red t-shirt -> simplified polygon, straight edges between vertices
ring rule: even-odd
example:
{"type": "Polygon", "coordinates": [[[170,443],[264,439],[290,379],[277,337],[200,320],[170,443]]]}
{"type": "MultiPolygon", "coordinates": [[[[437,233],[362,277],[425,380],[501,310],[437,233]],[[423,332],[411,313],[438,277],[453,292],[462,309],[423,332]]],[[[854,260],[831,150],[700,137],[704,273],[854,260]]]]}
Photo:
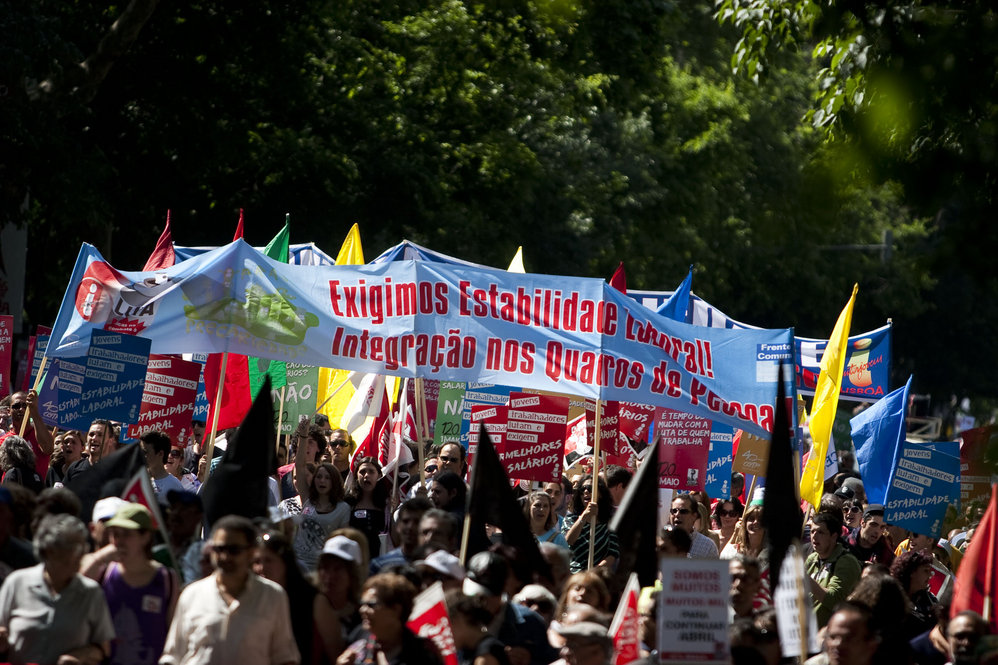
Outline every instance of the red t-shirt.
{"type": "MultiPolygon", "coordinates": [[[[36,458],[35,471],[44,479],[48,470],[50,459],[50,455],[44,453],[38,445],[34,430],[29,427],[25,429],[24,439],[30,443],[36,458]]],[[[17,435],[17,431],[10,431],[0,436],[0,446],[8,436],[17,435]]]]}

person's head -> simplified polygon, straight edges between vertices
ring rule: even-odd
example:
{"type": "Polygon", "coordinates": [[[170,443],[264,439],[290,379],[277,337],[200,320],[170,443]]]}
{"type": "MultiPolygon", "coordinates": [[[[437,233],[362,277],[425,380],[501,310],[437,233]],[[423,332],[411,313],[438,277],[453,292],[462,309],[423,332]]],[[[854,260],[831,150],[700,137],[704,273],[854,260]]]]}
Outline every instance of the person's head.
{"type": "Polygon", "coordinates": [[[825,636],[825,648],[830,665],[869,665],[881,640],[874,626],[872,612],[864,605],[847,601],[837,607],[827,624],[825,636]]]}
{"type": "Polygon", "coordinates": [[[560,510],[563,505],[563,502],[566,495],[565,492],[564,487],[561,481],[555,482],[547,482],[542,485],[543,491],[551,497],[554,511],[560,510]]]}
{"type": "Polygon", "coordinates": [[[327,446],[327,442],[320,428],[314,424],[309,426],[304,440],[301,445],[305,445],[305,461],[309,463],[319,464],[322,454],[327,446]]]}
{"type": "Polygon", "coordinates": [[[461,589],[463,580],[466,572],[458,557],[442,549],[438,549],[426,554],[423,558],[416,561],[414,566],[420,575],[420,589],[424,590],[438,581],[446,592],[454,589],[461,589]]]}
{"type": "Polygon", "coordinates": [[[638,600],[639,638],[642,643],[650,646],[656,644],[657,626],[657,607],[660,590],[648,587],[642,589],[638,600]]]}
{"type": "Polygon", "coordinates": [[[5,438],[0,446],[0,470],[5,473],[11,469],[16,468],[25,469],[34,469],[35,463],[35,455],[31,448],[31,444],[23,438],[17,435],[10,435],[5,438]]]}
{"type": "Polygon", "coordinates": [[[91,460],[95,462],[102,458],[105,455],[113,451],[112,444],[108,443],[113,439],[112,433],[114,426],[109,420],[103,419],[96,419],[92,423],[88,430],[86,437],[86,444],[91,460]]]}
{"type": "Polygon", "coordinates": [[[843,479],[842,487],[851,490],[856,501],[864,505],[867,501],[864,484],[860,478],[854,476],[843,479]]]}
{"type": "Polygon", "coordinates": [[[77,573],[83,555],[86,549],[88,534],[86,526],[77,518],[67,514],[58,514],[45,516],[39,524],[33,539],[34,552],[53,580],[65,581],[72,578],[77,573]]]}
{"type": "Polygon", "coordinates": [[[427,457],[424,461],[424,473],[427,481],[431,480],[439,470],[439,459],[435,456],[427,457]]]}
{"type": "Polygon", "coordinates": [[[154,468],[158,470],[162,470],[166,462],[171,449],[171,441],[169,436],[163,432],[158,430],[152,430],[140,436],[140,441],[146,457],[147,465],[151,472],[154,468]]]}
{"type": "Polygon", "coordinates": [[[613,638],[609,635],[607,627],[599,623],[587,621],[582,621],[556,627],[555,632],[565,641],[560,650],[560,655],[568,665],[602,665],[610,661],[613,651],[613,638]]]}
{"type": "Polygon", "coordinates": [[[611,497],[612,503],[615,507],[619,505],[630,482],[633,475],[629,470],[618,465],[608,465],[604,471],[604,478],[611,497]]]}
{"type": "Polygon", "coordinates": [[[851,529],[860,526],[861,521],[864,510],[862,504],[857,500],[854,499],[843,502],[842,511],[844,525],[851,529]]]}
{"type": "Polygon", "coordinates": [[[741,496],[745,488],[745,479],[743,474],[739,472],[733,472],[731,475],[731,487],[730,496],[733,498],[737,498],[741,496]]]}
{"type": "Polygon", "coordinates": [[[670,514],[670,518],[671,524],[675,527],[683,529],[692,535],[699,515],[698,504],[694,498],[687,494],[679,494],[674,497],[671,505],[670,514]]]}
{"type": "Polygon", "coordinates": [[[438,456],[439,464],[438,474],[449,470],[463,477],[466,471],[465,461],[466,457],[466,452],[460,443],[447,443],[442,445],[438,456]]]}
{"type": "Polygon", "coordinates": [[[118,509],[127,503],[122,499],[116,496],[110,496],[98,500],[94,505],[89,526],[91,537],[97,549],[109,544],[108,535],[106,528],[106,523],[116,514],[118,509]]]}
{"type": "Polygon", "coordinates": [[[324,463],[319,464],[312,476],[309,486],[309,500],[314,506],[322,499],[326,499],[334,505],[344,499],[344,489],[341,475],[332,464],[324,463]]]}
{"type": "MultiPolygon", "coordinates": [[[[572,512],[578,515],[582,513],[587,505],[592,501],[593,493],[593,478],[591,474],[583,474],[578,480],[572,496],[572,512]]],[[[597,493],[597,522],[608,522],[612,516],[613,508],[612,500],[607,487],[602,479],[596,478],[598,486],[597,493]]]]}
{"type": "Polygon", "coordinates": [[[339,469],[346,469],[349,465],[349,457],[353,447],[353,443],[349,434],[345,429],[333,429],[328,436],[328,444],[331,455],[332,464],[339,469]]]}
{"type": "Polygon", "coordinates": [[[425,513],[432,508],[432,504],[427,498],[419,496],[408,500],[401,506],[396,524],[399,533],[400,543],[403,551],[410,552],[420,544],[420,521],[425,513]]]}
{"type": "Polygon", "coordinates": [[[364,584],[361,590],[360,605],[360,614],[363,628],[371,633],[377,639],[391,639],[399,635],[411,612],[413,601],[418,591],[411,582],[401,575],[388,573],[371,576],[364,584]]]}
{"type": "Polygon", "coordinates": [[[28,394],[26,391],[17,391],[10,395],[9,402],[12,426],[12,431],[20,431],[21,421],[28,411],[28,406],[27,402],[28,394]]]}
{"type": "Polygon", "coordinates": [[[548,493],[541,491],[535,491],[529,494],[524,504],[523,511],[528,523],[533,523],[534,519],[540,523],[543,530],[542,533],[551,529],[557,522],[557,514],[555,511],[552,498],[548,493]]]}
{"type": "Polygon", "coordinates": [[[842,528],[842,522],[840,516],[835,513],[819,511],[812,517],[810,534],[812,547],[821,559],[826,559],[833,551],[838,541],[842,528]]]}
{"type": "Polygon", "coordinates": [[[382,471],[377,459],[372,456],[366,456],[354,460],[353,465],[353,476],[351,480],[354,486],[352,493],[359,497],[366,493],[372,493],[376,491],[377,485],[382,476],[382,471]]]}
{"type": "Polygon", "coordinates": [[[292,545],[284,534],[276,530],[265,532],[258,537],[252,559],[252,569],[255,574],[270,580],[288,589],[291,576],[302,577],[297,563],[292,545]]]}
{"type": "Polygon", "coordinates": [[[744,511],[744,507],[739,499],[735,498],[733,499],[721,499],[715,504],[713,512],[713,519],[722,530],[733,529],[737,524],[739,518],[741,518],[744,511]]]}
{"type": "Polygon", "coordinates": [[[191,437],[195,445],[203,442],[204,435],[206,427],[206,423],[204,421],[196,420],[191,420],[191,437]]]}
{"type": "Polygon", "coordinates": [[[872,610],[874,619],[873,623],[882,636],[894,635],[903,630],[903,624],[910,611],[911,603],[899,582],[888,574],[864,574],[857,585],[849,595],[847,600],[862,604],[872,610]]]}
{"type": "Polygon", "coordinates": [[[451,471],[441,471],[435,475],[429,486],[429,497],[436,508],[447,510],[463,510],[466,501],[467,487],[459,475],[451,471]]]}
{"type": "Polygon", "coordinates": [[[126,566],[151,557],[153,541],[153,521],[151,513],[145,506],[135,503],[125,503],[105,525],[110,544],[116,548],[116,558],[126,566]]]}
{"type": "Polygon", "coordinates": [[[212,565],[221,574],[236,577],[244,576],[250,572],[252,557],[252,550],[257,540],[257,531],[252,522],[245,517],[234,515],[227,515],[215,522],[207,545],[210,549],[212,565]]]}
{"type": "Polygon", "coordinates": [[[736,616],[746,617],[751,616],[752,612],[753,601],[761,586],[761,576],[759,563],[757,559],[739,554],[729,560],[729,569],[731,580],[731,584],[729,592],[729,601],[736,616]]]}
{"type": "Polygon", "coordinates": [[[177,447],[171,447],[164,466],[168,473],[178,478],[181,478],[184,471],[183,465],[184,457],[184,449],[177,447]]]}
{"type": "Polygon", "coordinates": [[[452,553],[457,545],[457,531],[459,526],[455,517],[446,511],[434,507],[424,513],[419,524],[420,544],[434,543],[452,553]]]}
{"type": "Polygon", "coordinates": [[[61,434],[60,446],[63,453],[63,463],[67,466],[79,460],[83,457],[85,451],[84,436],[79,430],[69,430],[61,434]]]}
{"type": "Polygon", "coordinates": [[[570,556],[568,550],[551,542],[541,542],[539,546],[542,557],[549,566],[551,574],[549,579],[541,579],[542,584],[548,585],[549,590],[556,596],[561,596],[565,583],[570,575],[570,556]]]}
{"type": "Polygon", "coordinates": [[[564,585],[564,589],[557,608],[555,618],[560,619],[570,605],[585,604],[591,606],[600,611],[607,611],[611,600],[609,591],[602,577],[594,569],[577,573],[570,576],[564,585]]]}
{"type": "Polygon", "coordinates": [[[946,634],[949,644],[951,662],[955,665],[969,665],[979,662],[976,651],[981,639],[990,632],[988,625],[981,615],[973,611],[966,610],[958,613],[950,620],[946,630],[946,634]]]}
{"type": "Polygon", "coordinates": [[[82,505],[78,496],[68,489],[61,487],[52,487],[44,490],[38,494],[31,518],[31,527],[32,531],[36,530],[39,522],[47,515],[54,514],[69,514],[75,517],[80,517],[82,505]]]}
{"type": "Polygon", "coordinates": [[[683,528],[668,524],[663,527],[657,540],[657,546],[658,556],[665,557],[685,558],[688,554],[692,546],[692,537],[690,533],[683,528]]]}
{"type": "Polygon", "coordinates": [[[900,583],[906,594],[910,596],[919,591],[926,589],[928,583],[932,576],[932,557],[929,553],[918,550],[910,550],[898,556],[892,563],[890,568],[891,574],[900,583]]]}
{"type": "Polygon", "coordinates": [[[860,544],[865,547],[871,547],[884,536],[886,526],[884,522],[884,506],[877,504],[870,504],[864,511],[860,526],[859,537],[860,544]]]}
{"type": "Polygon", "coordinates": [[[521,589],[513,598],[513,602],[520,604],[538,613],[544,620],[546,624],[550,624],[554,617],[557,604],[557,598],[550,590],[539,584],[528,584],[521,589]]]}
{"type": "Polygon", "coordinates": [[[460,590],[451,590],[446,593],[445,599],[455,645],[459,649],[473,649],[481,640],[485,629],[492,619],[491,613],[484,605],[480,597],[465,596],[460,590]]]}
{"type": "Polygon", "coordinates": [[[356,599],[361,582],[358,571],[358,565],[362,560],[362,554],[359,545],[353,540],[344,535],[336,535],[326,540],[319,558],[317,569],[317,575],[319,591],[331,599],[338,594],[343,594],[344,600],[352,601],[356,599]]]}
{"type": "Polygon", "coordinates": [[[175,543],[183,543],[194,537],[202,522],[204,516],[201,498],[195,493],[184,491],[172,490],[167,493],[168,509],[164,518],[171,541],[175,543]]]}
{"type": "Polygon", "coordinates": [[[936,538],[925,534],[921,534],[914,532],[909,532],[909,541],[910,549],[913,550],[931,553],[936,543],[936,538]]]}

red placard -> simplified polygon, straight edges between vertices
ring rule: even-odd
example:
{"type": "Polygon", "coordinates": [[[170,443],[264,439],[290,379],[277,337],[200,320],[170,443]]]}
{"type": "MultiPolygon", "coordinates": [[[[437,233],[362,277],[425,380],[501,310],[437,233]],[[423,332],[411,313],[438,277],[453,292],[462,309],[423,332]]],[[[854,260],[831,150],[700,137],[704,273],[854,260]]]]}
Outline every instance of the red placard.
{"type": "Polygon", "coordinates": [[[703,490],[705,481],[705,472],[709,454],[711,424],[710,420],[687,413],[659,407],[657,411],[657,436],[661,437],[659,453],[660,470],[659,474],[660,488],[664,488],[682,491],[703,490]]]}
{"type": "Polygon", "coordinates": [[[568,397],[561,397],[514,392],[510,394],[505,443],[505,450],[499,453],[510,477],[520,480],[533,480],[541,482],[555,482],[560,479],[565,451],[565,438],[569,401],[568,397]]]}
{"type": "Polygon", "coordinates": [[[12,365],[13,333],[13,315],[0,315],[0,399],[11,393],[12,379],[11,373],[12,365]]]}
{"type": "Polygon", "coordinates": [[[129,425],[128,436],[134,439],[151,430],[160,430],[169,435],[174,446],[185,447],[192,442],[191,423],[202,364],[167,355],[151,354],[149,361],[138,421],[135,425],[129,425]]]}
{"type": "Polygon", "coordinates": [[[440,582],[436,582],[416,597],[406,626],[420,637],[428,638],[432,640],[442,658],[445,665],[458,665],[455,644],[446,605],[442,586],[440,582]]]}

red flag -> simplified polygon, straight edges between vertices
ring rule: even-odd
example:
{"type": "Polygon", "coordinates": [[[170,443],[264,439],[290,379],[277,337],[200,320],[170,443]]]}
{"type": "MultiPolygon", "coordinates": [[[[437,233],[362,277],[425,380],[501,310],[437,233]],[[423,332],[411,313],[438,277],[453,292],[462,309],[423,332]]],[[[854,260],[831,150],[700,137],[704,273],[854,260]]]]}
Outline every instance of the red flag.
{"type": "MultiPolygon", "coordinates": [[[[240,426],[252,404],[247,356],[230,353],[228,358],[218,422],[217,431],[240,426]]],[[[209,400],[208,427],[214,422],[214,412],[221,371],[222,354],[209,354],[204,371],[206,394],[209,400]]]]}
{"type": "Polygon", "coordinates": [[[972,610],[982,615],[989,622],[991,634],[998,632],[998,619],[995,615],[993,607],[995,598],[998,593],[996,586],[995,566],[998,561],[996,554],[998,547],[998,484],[993,484],[990,503],[962,559],[957,574],[951,608],[951,618],[961,611],[972,610]]]}
{"type": "Polygon", "coordinates": [[[621,261],[618,267],[609,281],[610,285],[622,293],[627,294],[626,277],[623,261],[622,263],[621,261]]]}
{"type": "Polygon", "coordinates": [[[406,625],[414,633],[421,637],[429,638],[436,647],[445,665],[458,665],[454,640],[442,586],[440,582],[436,582],[415,598],[409,618],[406,625]]]}
{"type": "Polygon", "coordinates": [[[244,212],[241,207],[239,213],[239,218],[237,226],[233,239],[233,241],[244,238],[244,212]]]}
{"type": "Polygon", "coordinates": [[[130,479],[120,497],[128,502],[140,504],[149,510],[153,518],[155,528],[159,529],[165,525],[154,490],[151,483],[147,469],[142,468],[130,479]]]}
{"type": "Polygon", "coordinates": [[[176,262],[176,258],[173,246],[172,235],[170,223],[170,212],[168,209],[165,227],[156,244],[155,248],[142,269],[143,272],[159,270],[165,268],[173,266],[176,262]]]}
{"type": "Polygon", "coordinates": [[[640,659],[640,638],[639,634],[640,620],[638,609],[638,602],[640,591],[637,573],[631,573],[609,629],[609,634],[613,636],[614,650],[613,665],[624,665],[640,659]]]}

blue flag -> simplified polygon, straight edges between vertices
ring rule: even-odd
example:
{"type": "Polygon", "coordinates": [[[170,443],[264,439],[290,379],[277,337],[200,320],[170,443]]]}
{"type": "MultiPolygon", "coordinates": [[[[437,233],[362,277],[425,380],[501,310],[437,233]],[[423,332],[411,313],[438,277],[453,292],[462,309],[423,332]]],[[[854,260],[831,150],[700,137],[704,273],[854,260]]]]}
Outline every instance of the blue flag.
{"type": "Polygon", "coordinates": [[[691,289],[693,268],[691,266],[687,276],[666,302],[665,302],[657,309],[657,313],[667,317],[675,321],[692,324],[691,289]]]}
{"type": "Polygon", "coordinates": [[[869,503],[885,504],[892,472],[896,465],[899,453],[905,439],[905,415],[911,381],[910,376],[905,386],[890,393],[869,408],[850,420],[852,439],[856,449],[856,457],[869,503]]]}

